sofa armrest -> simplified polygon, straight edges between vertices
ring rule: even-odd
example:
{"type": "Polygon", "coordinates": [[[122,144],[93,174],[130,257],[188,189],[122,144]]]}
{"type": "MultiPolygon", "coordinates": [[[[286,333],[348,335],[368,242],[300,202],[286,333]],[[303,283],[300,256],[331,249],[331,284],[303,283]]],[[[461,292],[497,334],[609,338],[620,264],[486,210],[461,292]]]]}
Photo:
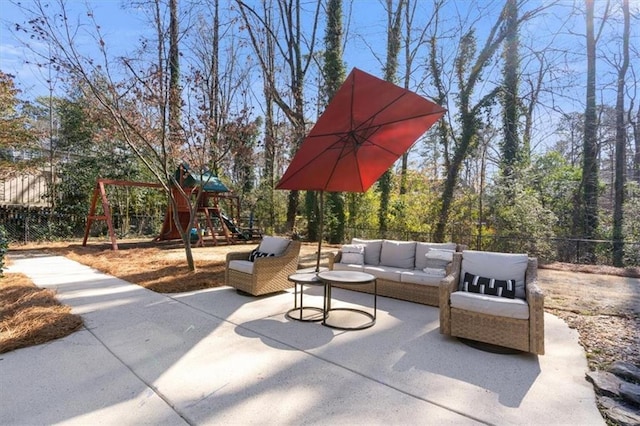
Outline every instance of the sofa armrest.
{"type": "MultiPolygon", "coordinates": [[[[334,257],[333,260],[332,264],[339,263],[340,263],[342,255],[342,251],[341,250],[337,252],[334,257]]],[[[331,269],[333,269],[332,267],[331,269]]]]}
{"type": "Polygon", "coordinates": [[[537,259],[530,258],[527,270],[525,291],[526,293],[526,298],[529,308],[529,320],[530,324],[529,331],[529,340],[530,352],[543,355],[545,351],[544,344],[544,294],[537,281],[537,259]]]}
{"type": "Polygon", "coordinates": [[[453,260],[447,268],[448,275],[440,282],[439,290],[440,332],[442,334],[451,335],[450,309],[450,295],[457,290],[459,284],[462,258],[462,252],[455,252],[453,255],[453,260]]]}

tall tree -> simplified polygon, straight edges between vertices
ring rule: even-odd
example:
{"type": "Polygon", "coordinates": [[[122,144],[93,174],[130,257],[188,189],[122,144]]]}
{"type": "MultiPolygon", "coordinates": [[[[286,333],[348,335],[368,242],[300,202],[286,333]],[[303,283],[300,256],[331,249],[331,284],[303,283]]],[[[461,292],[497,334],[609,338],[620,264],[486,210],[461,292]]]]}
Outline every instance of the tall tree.
{"type": "MultiPolygon", "coordinates": [[[[327,24],[325,36],[325,48],[323,68],[323,74],[325,81],[326,102],[329,103],[345,79],[345,67],[342,58],[343,31],[342,22],[342,0],[328,0],[327,11],[327,24]]],[[[330,217],[328,230],[329,232],[329,242],[335,244],[342,243],[344,239],[345,226],[344,199],[342,194],[338,192],[330,192],[327,201],[330,217]]]]}
{"type": "Polygon", "coordinates": [[[629,66],[629,47],[630,23],[629,0],[622,0],[623,19],[624,19],[622,39],[622,63],[618,69],[616,111],[615,174],[615,183],[613,235],[614,242],[613,249],[613,256],[614,266],[623,267],[624,250],[623,237],[623,212],[624,200],[626,161],[626,136],[624,100],[625,96],[625,83],[626,73],[629,66]]]}
{"type": "Polygon", "coordinates": [[[502,98],[503,120],[503,140],[501,146],[501,172],[507,186],[514,176],[520,154],[520,143],[518,133],[519,107],[518,89],[519,81],[518,75],[519,71],[518,12],[518,0],[506,0],[504,12],[504,30],[505,34],[504,53],[502,98]]]}
{"type": "MultiPolygon", "coordinates": [[[[403,78],[404,80],[404,88],[409,89],[410,85],[410,81],[414,71],[414,63],[419,54],[426,44],[428,31],[434,22],[437,14],[432,14],[430,20],[425,24],[415,25],[415,20],[422,17],[417,14],[417,7],[421,2],[418,0],[405,0],[405,6],[404,11],[405,15],[404,24],[405,31],[404,40],[404,51],[405,69],[403,78]]],[[[407,192],[407,176],[409,152],[405,152],[402,156],[401,164],[400,177],[399,194],[402,195],[407,192]]],[[[438,8],[442,1],[438,0],[434,5],[434,9],[438,8]]]]}
{"type": "MultiPolygon", "coordinates": [[[[401,45],[401,35],[403,11],[405,0],[399,0],[394,9],[393,0],[386,0],[387,24],[387,39],[386,62],[384,69],[384,79],[395,84],[397,80],[398,60],[401,45]]],[[[380,205],[378,215],[380,233],[384,235],[388,228],[389,200],[390,200],[392,180],[392,170],[388,170],[379,178],[378,185],[380,192],[380,205]]]]}
{"type": "MultiPolygon", "coordinates": [[[[460,48],[455,61],[455,71],[458,87],[457,101],[460,132],[454,143],[454,151],[448,162],[449,155],[445,156],[446,174],[439,214],[433,237],[435,241],[444,241],[447,224],[460,171],[464,161],[477,146],[478,140],[477,133],[480,126],[480,113],[493,102],[501,89],[498,85],[482,95],[476,101],[474,97],[474,92],[478,83],[482,81],[483,72],[491,64],[495,54],[508,34],[503,24],[508,4],[505,5],[497,19],[491,27],[481,50],[477,53],[475,30],[470,30],[464,33],[459,42],[460,48]]],[[[517,20],[518,25],[537,15],[544,7],[540,7],[523,13],[517,20]]],[[[432,52],[437,52],[436,43],[436,38],[432,38],[432,52]]],[[[436,62],[431,65],[432,71],[441,65],[436,62]]],[[[432,62],[437,60],[431,57],[432,62]]]]}
{"type": "MultiPolygon", "coordinates": [[[[587,48],[586,52],[587,60],[586,105],[585,112],[582,166],[582,178],[581,191],[582,213],[577,219],[581,221],[582,236],[588,239],[596,238],[599,225],[598,212],[598,156],[596,90],[596,48],[597,38],[594,26],[594,0],[586,0],[586,40],[587,48]]],[[[584,254],[590,261],[595,259],[594,245],[588,244],[584,254]]]]}

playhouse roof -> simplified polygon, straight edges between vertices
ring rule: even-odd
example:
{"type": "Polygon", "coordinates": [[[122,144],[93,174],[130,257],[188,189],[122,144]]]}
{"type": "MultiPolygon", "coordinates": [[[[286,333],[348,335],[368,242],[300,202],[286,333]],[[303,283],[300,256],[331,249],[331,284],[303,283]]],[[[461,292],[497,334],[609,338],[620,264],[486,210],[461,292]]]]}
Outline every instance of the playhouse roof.
{"type": "MultiPolygon", "coordinates": [[[[197,172],[190,169],[186,164],[182,166],[185,172],[183,185],[187,187],[195,187],[203,184],[203,189],[208,192],[229,192],[229,189],[222,183],[218,177],[210,172],[197,172]]],[[[179,169],[178,171],[175,173],[179,173],[179,169]]]]}

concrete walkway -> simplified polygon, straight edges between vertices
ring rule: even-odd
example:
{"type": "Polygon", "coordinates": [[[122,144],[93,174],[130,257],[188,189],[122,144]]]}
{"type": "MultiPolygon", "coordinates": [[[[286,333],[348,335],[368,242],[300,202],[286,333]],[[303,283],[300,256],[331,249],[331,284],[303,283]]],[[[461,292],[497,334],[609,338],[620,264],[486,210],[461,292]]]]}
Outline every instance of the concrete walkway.
{"type": "MultiPolygon", "coordinates": [[[[39,257],[12,257],[10,272],[25,272],[38,286],[57,289],[59,300],[84,317],[85,327],[71,336],[43,345],[0,354],[0,424],[172,424],[448,424],[605,424],[596,406],[593,388],[585,379],[587,363],[576,332],[552,315],[546,314],[546,356],[492,354],[475,349],[438,333],[438,308],[379,297],[377,325],[362,331],[339,331],[317,324],[288,320],[284,314],[293,305],[293,295],[288,292],[261,298],[246,297],[227,287],[170,295],[158,294],[97,271],[63,257],[43,255],[39,257]]],[[[369,306],[371,295],[335,289],[334,306],[352,303],[369,306]]],[[[321,287],[310,287],[304,300],[321,305],[321,287]]]]}

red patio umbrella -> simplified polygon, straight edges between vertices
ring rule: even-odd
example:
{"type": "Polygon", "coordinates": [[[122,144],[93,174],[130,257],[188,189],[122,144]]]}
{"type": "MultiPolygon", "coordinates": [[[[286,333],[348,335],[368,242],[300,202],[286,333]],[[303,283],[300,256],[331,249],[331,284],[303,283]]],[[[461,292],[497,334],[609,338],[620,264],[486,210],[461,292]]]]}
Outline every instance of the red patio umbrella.
{"type": "MultiPolygon", "coordinates": [[[[445,110],[436,104],[410,91],[354,68],[334,96],[324,112],[303,142],[277,186],[277,189],[320,191],[320,214],[323,214],[323,192],[365,192],[402,154],[444,114],[445,110]]],[[[320,238],[318,249],[317,269],[319,268],[323,221],[321,216],[319,224],[320,238]]]]}

